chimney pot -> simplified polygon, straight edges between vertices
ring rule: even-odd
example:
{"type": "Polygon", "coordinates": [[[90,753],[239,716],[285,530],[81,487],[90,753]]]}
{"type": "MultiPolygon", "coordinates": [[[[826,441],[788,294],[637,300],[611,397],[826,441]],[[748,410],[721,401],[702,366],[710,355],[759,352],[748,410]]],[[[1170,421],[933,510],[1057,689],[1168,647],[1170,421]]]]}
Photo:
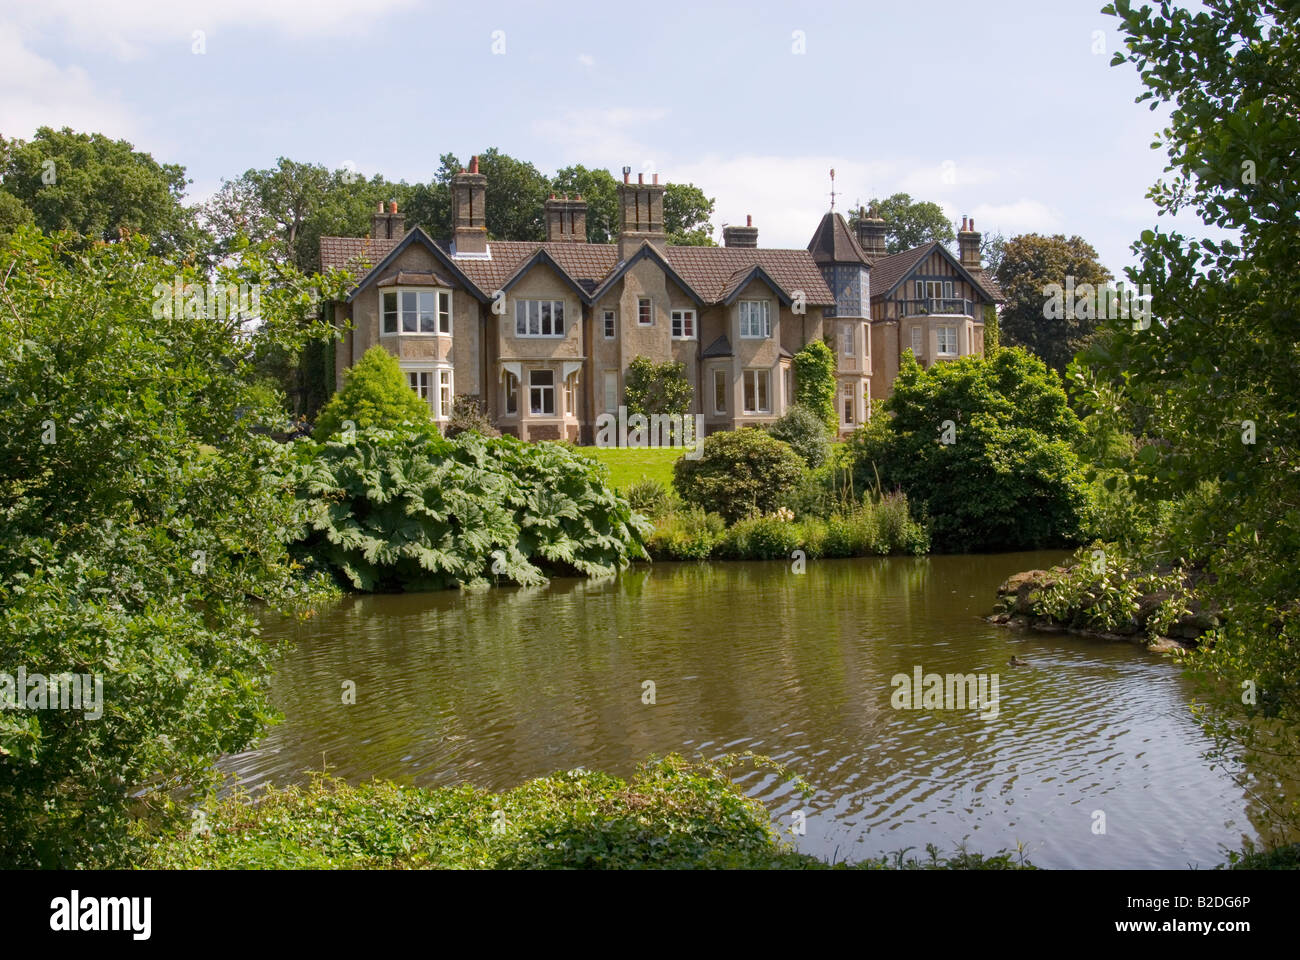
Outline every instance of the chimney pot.
{"type": "Polygon", "coordinates": [[[390,200],[388,210],[389,214],[394,214],[398,212],[398,206],[396,200],[390,200]]]}
{"type": "Polygon", "coordinates": [[[652,175],[652,185],[658,185],[658,176],[657,172],[652,175]]]}
{"type": "Polygon", "coordinates": [[[469,172],[473,174],[479,174],[479,159],[477,155],[471,156],[470,168],[469,172]]]}
{"type": "Polygon", "coordinates": [[[379,201],[376,212],[381,214],[384,213],[384,205],[383,201],[379,201]]]}
{"type": "Polygon", "coordinates": [[[644,182],[644,173],[638,173],[638,184],[643,186],[644,182]]]}
{"type": "Polygon", "coordinates": [[[746,226],[752,226],[752,215],[747,215],[747,221],[746,226]]]}

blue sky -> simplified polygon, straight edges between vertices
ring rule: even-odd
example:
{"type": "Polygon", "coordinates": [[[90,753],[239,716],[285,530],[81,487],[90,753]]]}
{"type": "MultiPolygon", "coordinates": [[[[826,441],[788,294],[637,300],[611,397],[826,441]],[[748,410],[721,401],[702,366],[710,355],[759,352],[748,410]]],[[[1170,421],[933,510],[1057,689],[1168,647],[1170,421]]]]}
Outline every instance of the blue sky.
{"type": "Polygon", "coordinates": [[[247,168],[271,166],[278,155],[412,181],[432,178],[442,152],[467,155],[493,145],[548,172],[572,163],[658,173],[668,181],[691,180],[717,199],[715,226],[753,215],[763,246],[805,246],[829,202],[829,169],[837,170],[838,208],[898,191],[941,203],[953,221],[972,215],[981,231],[1079,233],[1092,243],[1115,271],[1132,262],[1127,246],[1156,216],[1144,193],[1160,174],[1165,154],[1149,147],[1165,116],[1133,102],[1140,89],[1134,69],[1107,65],[1120,37],[1098,0],[817,4],[583,2],[555,5],[398,0],[181,0],[176,2],[49,0],[28,4],[0,1],[0,134],[27,138],[39,123],[105,132],[187,168],[196,200],[247,168]]]}

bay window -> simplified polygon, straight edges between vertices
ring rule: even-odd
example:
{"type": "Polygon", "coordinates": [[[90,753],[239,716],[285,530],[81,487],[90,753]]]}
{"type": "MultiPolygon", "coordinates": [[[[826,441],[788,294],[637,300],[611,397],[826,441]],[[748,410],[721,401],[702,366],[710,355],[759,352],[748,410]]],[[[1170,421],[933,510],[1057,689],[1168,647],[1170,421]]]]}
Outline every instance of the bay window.
{"type": "Polygon", "coordinates": [[[536,369],[529,372],[530,402],[530,412],[534,415],[555,415],[555,395],[554,372],[550,370],[536,369]]]}
{"type": "Polygon", "coordinates": [[[452,331],[452,300],[450,290],[429,290],[389,289],[381,292],[382,333],[386,335],[409,334],[431,334],[450,335],[452,331]]]}
{"type": "Polygon", "coordinates": [[[958,356],[958,344],[956,326],[946,325],[937,327],[937,356],[958,356]]]}

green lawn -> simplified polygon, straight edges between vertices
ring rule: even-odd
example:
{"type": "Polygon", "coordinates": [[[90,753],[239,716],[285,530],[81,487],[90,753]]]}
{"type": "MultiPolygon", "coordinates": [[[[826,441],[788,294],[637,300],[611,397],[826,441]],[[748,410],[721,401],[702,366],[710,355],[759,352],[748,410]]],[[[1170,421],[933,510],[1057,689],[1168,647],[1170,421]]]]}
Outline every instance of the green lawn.
{"type": "Polygon", "coordinates": [[[683,449],[670,447],[652,448],[616,448],[582,447],[581,452],[605,464],[610,468],[613,485],[620,491],[638,481],[647,478],[657,479],[671,490],[672,486],[673,463],[684,453],[683,449]]]}

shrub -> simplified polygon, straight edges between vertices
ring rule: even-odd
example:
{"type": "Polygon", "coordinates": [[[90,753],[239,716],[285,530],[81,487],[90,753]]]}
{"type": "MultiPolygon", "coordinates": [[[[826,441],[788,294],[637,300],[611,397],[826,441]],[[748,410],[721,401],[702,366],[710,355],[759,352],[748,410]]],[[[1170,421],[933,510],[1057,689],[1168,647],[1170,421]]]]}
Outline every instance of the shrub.
{"type": "Polygon", "coordinates": [[[655,517],[666,511],[671,505],[671,492],[663,483],[655,479],[647,477],[634,482],[623,490],[623,495],[633,509],[648,516],[655,517]]]}
{"type": "Polygon", "coordinates": [[[338,433],[345,421],[351,420],[358,429],[368,427],[393,430],[406,424],[435,431],[430,408],[407,384],[397,359],[380,345],[367,350],[359,362],[346,373],[343,387],[329,401],[321,411],[313,435],[319,441],[324,441],[338,433]]]}
{"type": "Polygon", "coordinates": [[[711,556],[726,530],[726,524],[720,516],[708,513],[698,508],[682,508],[660,515],[657,519],[655,528],[646,540],[646,549],[652,558],[658,560],[704,560],[711,556]]]}
{"type": "Polygon", "coordinates": [[[719,547],[720,555],[731,559],[752,560],[786,559],[801,543],[801,528],[784,517],[769,515],[742,519],[729,528],[719,547]]]}
{"type": "Polygon", "coordinates": [[[486,437],[500,437],[500,432],[493,425],[488,417],[483,405],[476,395],[460,394],[454,398],[452,414],[442,432],[444,436],[451,438],[466,432],[474,432],[486,437]]]}
{"type": "Polygon", "coordinates": [[[768,428],[768,432],[777,439],[788,444],[803,460],[810,469],[817,469],[827,461],[830,449],[830,440],[824,422],[812,408],[799,404],[794,404],[785,415],[768,428]]]}
{"type": "Polygon", "coordinates": [[[1022,349],[1004,348],[991,357],[969,356],[924,370],[906,353],[891,397],[884,403],[889,418],[876,417],[853,436],[852,448],[857,489],[869,489],[877,475],[886,489],[900,489],[930,518],[935,541],[946,550],[1007,550],[1046,547],[1079,542],[1089,506],[1082,466],[1075,450],[1084,435],[1056,374],[1022,349]]]}
{"type": "Polygon", "coordinates": [[[796,380],[795,392],[797,403],[808,408],[821,418],[829,434],[833,436],[838,432],[838,418],[835,407],[836,383],[835,373],[836,365],[834,353],[824,341],[817,339],[808,343],[796,353],[792,361],[796,380]]]}
{"type": "Polygon", "coordinates": [[[674,485],[682,499],[687,503],[719,514],[731,523],[751,514],[770,513],[786,505],[804,476],[803,462],[788,445],[758,429],[743,429],[738,431],[713,434],[705,440],[701,456],[694,460],[682,458],[674,465],[674,485]]]}
{"type": "Polygon", "coordinates": [[[668,414],[677,415],[690,413],[693,402],[693,391],[685,373],[685,363],[678,361],[665,361],[658,364],[644,356],[638,355],[632,359],[626,372],[624,401],[629,415],[636,414],[647,416],[654,414],[668,414]]]}
{"type": "Polygon", "coordinates": [[[487,583],[490,576],[504,577],[522,585],[544,582],[547,570],[593,576],[611,574],[643,554],[642,539],[649,528],[607,484],[608,470],[588,458],[553,443],[528,444],[510,437],[486,438],[468,432],[452,440],[413,431],[358,430],[355,443],[299,444],[304,463],[298,487],[308,516],[298,536],[297,552],[327,564],[342,580],[359,590],[434,589],[487,583]]]}

